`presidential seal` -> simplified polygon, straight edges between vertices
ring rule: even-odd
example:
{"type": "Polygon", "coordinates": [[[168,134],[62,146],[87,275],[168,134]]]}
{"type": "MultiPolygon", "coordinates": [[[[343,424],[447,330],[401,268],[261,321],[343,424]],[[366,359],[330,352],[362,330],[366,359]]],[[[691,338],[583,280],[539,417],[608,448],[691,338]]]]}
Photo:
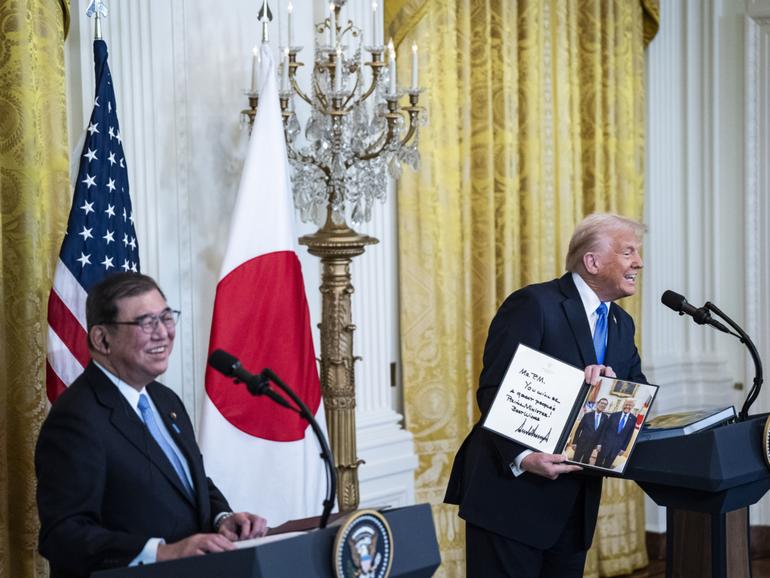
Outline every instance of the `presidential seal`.
{"type": "Polygon", "coordinates": [[[393,558],[392,535],[387,520],[378,512],[374,510],[361,510],[351,515],[340,528],[336,535],[333,552],[333,562],[334,570],[336,578],[385,578],[389,576],[393,558]]]}

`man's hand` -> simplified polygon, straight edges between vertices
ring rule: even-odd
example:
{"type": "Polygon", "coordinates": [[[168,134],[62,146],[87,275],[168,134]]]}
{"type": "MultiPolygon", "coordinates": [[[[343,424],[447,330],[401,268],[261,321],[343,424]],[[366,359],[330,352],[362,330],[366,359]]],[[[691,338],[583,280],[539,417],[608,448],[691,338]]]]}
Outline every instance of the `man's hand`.
{"type": "Polygon", "coordinates": [[[616,378],[616,375],[610,366],[600,365],[590,365],[585,368],[585,383],[593,385],[597,384],[602,376],[616,378]]]}
{"type": "Polygon", "coordinates": [[[239,512],[225,518],[219,526],[218,533],[232,541],[236,541],[254,538],[264,536],[267,532],[267,520],[261,517],[247,512],[239,512]]]}
{"type": "Polygon", "coordinates": [[[209,553],[229,551],[236,549],[231,541],[221,534],[208,534],[196,534],[174,543],[158,545],[156,560],[159,561],[170,560],[209,553]]]}
{"type": "Polygon", "coordinates": [[[582,470],[582,467],[576,465],[564,464],[567,458],[562,454],[550,454],[535,452],[525,457],[521,462],[520,467],[523,470],[532,473],[554,480],[560,475],[574,472],[582,470]]]}

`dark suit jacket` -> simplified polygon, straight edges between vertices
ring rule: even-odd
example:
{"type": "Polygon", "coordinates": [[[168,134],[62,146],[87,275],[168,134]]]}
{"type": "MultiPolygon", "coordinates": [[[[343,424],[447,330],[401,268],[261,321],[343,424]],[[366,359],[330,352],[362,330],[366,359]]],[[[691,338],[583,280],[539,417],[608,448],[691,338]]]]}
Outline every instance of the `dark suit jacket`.
{"type": "MultiPolygon", "coordinates": [[[[583,473],[563,475],[554,481],[528,472],[514,477],[509,467],[525,447],[490,432],[476,424],[462,445],[455,459],[445,499],[446,503],[459,504],[459,516],[476,526],[539,549],[545,549],[555,544],[574,508],[583,509],[585,548],[590,546],[595,526],[601,490],[601,478],[583,473]]],[[[578,292],[569,273],[558,279],[522,288],[508,297],[498,311],[490,326],[477,398],[483,421],[517,347],[521,343],[580,368],[596,363],[589,323],[578,292]]],[[[608,317],[608,341],[604,364],[611,366],[620,378],[646,383],[634,338],[634,323],[630,316],[616,304],[611,304],[608,317]]]]}
{"type": "Polygon", "coordinates": [[[186,496],[179,478],[163,452],[118,389],[98,367],[91,362],[82,374],[55,402],[42,427],[36,447],[35,462],[38,483],[37,500],[41,524],[39,552],[50,561],[52,578],[84,577],[99,569],[126,565],[139,554],[149,538],[158,537],[173,542],[195,533],[213,531],[212,520],[219,513],[230,510],[226,500],[204,473],[203,463],[189,417],[179,397],[170,389],[157,382],[148,385],[147,390],[168,429],[188,462],[196,493],[194,502],[186,496]]]}
{"type": "Polygon", "coordinates": [[[601,414],[599,427],[596,427],[596,411],[591,411],[583,416],[574,436],[572,443],[576,444],[576,454],[581,453],[596,446],[599,442],[608,422],[608,416],[605,412],[601,414]]]}
{"type": "Polygon", "coordinates": [[[633,434],[637,420],[637,416],[630,411],[626,422],[621,432],[617,432],[623,412],[621,411],[612,414],[601,441],[602,447],[601,453],[612,457],[613,458],[626,448],[633,434]]]}

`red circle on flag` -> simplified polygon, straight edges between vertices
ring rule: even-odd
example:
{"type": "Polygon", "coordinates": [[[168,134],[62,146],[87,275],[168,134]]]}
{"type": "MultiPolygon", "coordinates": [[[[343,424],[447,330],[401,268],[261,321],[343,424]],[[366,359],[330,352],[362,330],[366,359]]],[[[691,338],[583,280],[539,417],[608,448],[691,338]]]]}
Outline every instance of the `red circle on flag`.
{"type": "MultiPolygon", "coordinates": [[[[221,349],[238,358],[245,369],[252,373],[258,373],[268,367],[301,398],[315,416],[320,404],[321,392],[310,325],[309,312],[298,258],[293,251],[280,251],[259,256],[240,265],[220,281],[217,288],[209,351],[221,349]]],[[[207,366],[206,375],[206,393],[225,419],[241,431],[260,438],[276,441],[296,441],[304,438],[307,424],[299,415],[265,397],[253,397],[243,384],[234,384],[233,380],[207,366]]]]}

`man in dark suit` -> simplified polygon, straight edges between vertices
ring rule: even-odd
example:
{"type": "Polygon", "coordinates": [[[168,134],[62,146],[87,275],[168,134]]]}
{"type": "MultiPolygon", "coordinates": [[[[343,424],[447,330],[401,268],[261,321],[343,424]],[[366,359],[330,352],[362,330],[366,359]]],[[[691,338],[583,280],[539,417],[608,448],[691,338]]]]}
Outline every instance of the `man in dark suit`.
{"type": "Polygon", "coordinates": [[[485,349],[477,399],[482,416],[463,443],[454,461],[445,501],[459,506],[459,514],[466,522],[467,576],[489,578],[504,576],[563,578],[582,577],[586,553],[592,541],[601,493],[601,477],[578,473],[582,468],[564,463],[566,456],[535,452],[480,427],[519,343],[585,369],[586,382],[597,383],[601,375],[645,382],[634,338],[634,323],[630,316],[612,301],[635,293],[638,274],[643,265],[640,253],[643,225],[616,215],[601,214],[588,216],[576,229],[571,239],[566,262],[567,274],[549,282],[527,286],[511,294],[501,306],[491,324],[485,349]]]}
{"type": "Polygon", "coordinates": [[[41,524],[39,550],[50,561],[52,578],[80,578],[100,569],[153,562],[234,549],[232,541],[264,535],[267,521],[251,513],[232,513],[225,498],[205,473],[202,458],[194,437],[192,423],[178,395],[154,380],[166,370],[173,344],[178,313],[170,309],[161,290],[151,278],[135,273],[115,273],[93,287],[87,298],[86,313],[91,361],[84,371],[56,401],[42,427],[36,448],[37,500],[41,524]]]}
{"type": "Polygon", "coordinates": [[[589,464],[592,452],[599,443],[606,426],[609,417],[604,412],[608,403],[607,398],[601,398],[596,404],[594,411],[587,412],[583,417],[573,437],[572,444],[574,451],[573,461],[589,464]]]}
{"type": "Polygon", "coordinates": [[[611,469],[617,456],[627,448],[633,434],[636,423],[636,415],[631,412],[634,407],[634,399],[626,399],[623,404],[622,411],[613,413],[610,417],[608,424],[604,432],[600,442],[601,448],[597,457],[596,466],[607,468],[611,469]]]}

